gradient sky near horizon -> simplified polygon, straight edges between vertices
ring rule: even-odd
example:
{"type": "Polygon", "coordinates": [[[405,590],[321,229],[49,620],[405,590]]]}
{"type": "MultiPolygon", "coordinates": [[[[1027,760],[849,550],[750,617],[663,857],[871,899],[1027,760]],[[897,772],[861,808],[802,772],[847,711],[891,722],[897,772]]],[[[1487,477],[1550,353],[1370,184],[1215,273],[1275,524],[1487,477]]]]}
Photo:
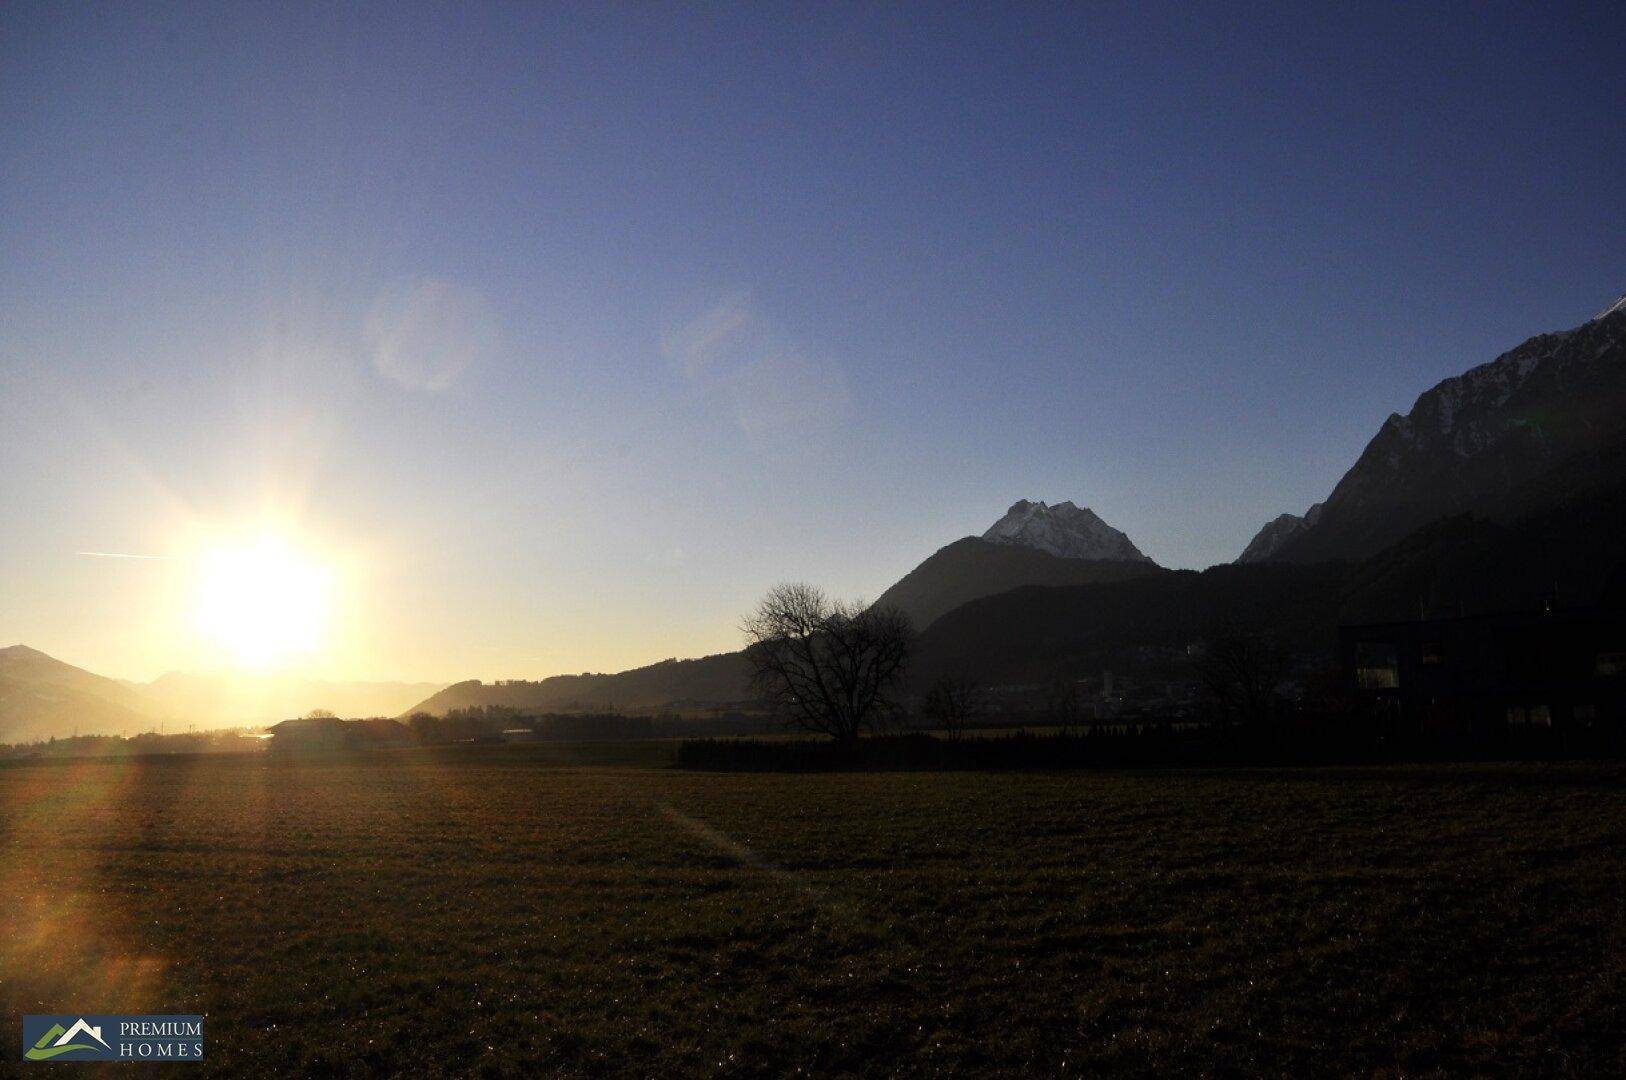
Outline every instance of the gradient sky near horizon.
{"type": "Polygon", "coordinates": [[[21,641],[104,674],[140,679],[217,660],[195,641],[191,579],[200,545],[274,522],[337,569],[333,624],[308,669],[328,676],[456,680],[606,670],[737,647],[739,615],[774,581],[805,578],[844,595],[875,595],[942,544],[984,529],[1019,497],[1089,505],[1165,566],[1202,567],[1234,557],[1264,520],[1322,499],[1384,420],[1430,386],[1545,330],[1580,324],[1626,289],[1626,71],[1619,62],[1626,8],[1604,5],[377,5],[12,5],[0,17],[0,645],[21,641]]]}

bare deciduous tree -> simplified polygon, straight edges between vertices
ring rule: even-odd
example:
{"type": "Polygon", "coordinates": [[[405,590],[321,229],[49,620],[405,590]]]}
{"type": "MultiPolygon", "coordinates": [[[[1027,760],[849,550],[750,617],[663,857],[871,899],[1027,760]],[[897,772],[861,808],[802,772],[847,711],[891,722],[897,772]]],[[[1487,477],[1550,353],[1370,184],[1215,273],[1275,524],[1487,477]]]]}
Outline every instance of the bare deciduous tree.
{"type": "Polygon", "coordinates": [[[1227,620],[1211,628],[1206,637],[1204,653],[1199,663],[1199,676],[1218,715],[1228,723],[1261,724],[1270,721],[1277,687],[1286,673],[1288,658],[1286,650],[1264,633],[1234,620],[1227,620]]]}
{"type": "Polygon", "coordinates": [[[982,716],[985,710],[982,693],[976,681],[965,675],[945,674],[935,681],[922,700],[922,713],[925,719],[954,739],[958,738],[982,716]]]}
{"type": "Polygon", "coordinates": [[[830,600],[820,589],[804,584],[783,584],[772,588],[742,626],[755,689],[787,722],[801,729],[828,735],[841,742],[853,742],[863,730],[872,730],[896,709],[893,695],[909,654],[913,630],[907,617],[897,610],[830,600]]]}

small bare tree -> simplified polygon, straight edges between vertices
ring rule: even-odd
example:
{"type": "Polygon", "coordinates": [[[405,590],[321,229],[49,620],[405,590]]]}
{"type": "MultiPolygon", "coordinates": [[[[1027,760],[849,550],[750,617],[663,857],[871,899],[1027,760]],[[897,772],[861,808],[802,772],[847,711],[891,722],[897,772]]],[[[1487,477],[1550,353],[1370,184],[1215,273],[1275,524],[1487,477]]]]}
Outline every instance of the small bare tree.
{"type": "Polygon", "coordinates": [[[963,675],[945,674],[935,681],[922,700],[922,716],[934,726],[942,730],[950,739],[959,739],[985,712],[982,694],[975,680],[963,675]]]}
{"type": "Polygon", "coordinates": [[[788,724],[850,744],[863,731],[873,729],[895,710],[894,694],[910,651],[912,630],[908,617],[896,610],[830,600],[820,589],[804,584],[783,584],[772,588],[742,626],[755,690],[788,724]]]}
{"type": "Polygon", "coordinates": [[[1221,719],[1228,723],[1265,724],[1271,719],[1277,686],[1285,675],[1288,663],[1287,651],[1264,633],[1235,620],[1226,620],[1211,628],[1206,637],[1204,653],[1199,663],[1199,676],[1213,706],[1221,719]]]}

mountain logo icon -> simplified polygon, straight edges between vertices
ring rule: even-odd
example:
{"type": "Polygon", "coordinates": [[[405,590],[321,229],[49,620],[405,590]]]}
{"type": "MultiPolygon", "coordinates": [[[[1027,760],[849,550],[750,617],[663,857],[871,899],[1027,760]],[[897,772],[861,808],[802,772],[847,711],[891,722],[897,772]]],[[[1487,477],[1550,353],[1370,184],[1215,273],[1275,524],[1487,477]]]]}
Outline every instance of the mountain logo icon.
{"type": "Polygon", "coordinates": [[[99,1057],[101,1052],[110,1051],[111,1047],[102,1037],[102,1028],[89,1023],[82,1016],[66,1029],[59,1023],[53,1024],[39,1039],[34,1046],[25,1050],[24,1057],[32,1062],[59,1058],[74,1060],[71,1054],[89,1052],[93,1056],[99,1057]],[[89,1041],[75,1041],[82,1038],[89,1041]]]}

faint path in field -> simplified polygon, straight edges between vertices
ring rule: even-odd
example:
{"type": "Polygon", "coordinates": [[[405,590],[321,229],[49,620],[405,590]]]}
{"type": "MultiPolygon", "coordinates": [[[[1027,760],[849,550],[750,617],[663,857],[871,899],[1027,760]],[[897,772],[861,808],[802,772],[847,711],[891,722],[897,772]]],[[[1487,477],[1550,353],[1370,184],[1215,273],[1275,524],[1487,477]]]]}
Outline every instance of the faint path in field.
{"type": "Polygon", "coordinates": [[[846,905],[800,876],[767,859],[708,824],[683,812],[663,801],[654,803],[663,817],[682,830],[743,866],[763,872],[826,911],[867,927],[869,921],[846,905]]]}

